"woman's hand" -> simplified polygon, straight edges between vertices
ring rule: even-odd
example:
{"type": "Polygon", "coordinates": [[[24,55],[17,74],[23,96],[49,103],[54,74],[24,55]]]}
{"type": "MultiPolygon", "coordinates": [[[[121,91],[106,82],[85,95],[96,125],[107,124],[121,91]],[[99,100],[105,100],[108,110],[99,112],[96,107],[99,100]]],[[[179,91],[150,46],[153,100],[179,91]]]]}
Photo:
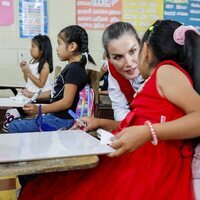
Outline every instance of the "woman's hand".
{"type": "Polygon", "coordinates": [[[124,129],[115,136],[117,138],[113,140],[112,147],[116,149],[116,151],[109,154],[109,157],[114,157],[119,156],[126,153],[131,152],[135,150],[141,146],[145,143],[151,140],[151,134],[149,128],[146,125],[142,126],[135,126],[129,127],[124,129]]]}
{"type": "Polygon", "coordinates": [[[83,117],[82,116],[81,121],[86,124],[86,126],[84,129],[81,124],[77,121],[76,122],[73,127],[70,128],[70,130],[74,130],[78,128],[81,129],[83,129],[85,132],[95,130],[100,127],[100,119],[92,117],[83,117]]]}
{"type": "Polygon", "coordinates": [[[28,104],[24,105],[23,109],[27,115],[32,116],[39,114],[38,113],[38,106],[37,106],[33,104],[28,104]]]}

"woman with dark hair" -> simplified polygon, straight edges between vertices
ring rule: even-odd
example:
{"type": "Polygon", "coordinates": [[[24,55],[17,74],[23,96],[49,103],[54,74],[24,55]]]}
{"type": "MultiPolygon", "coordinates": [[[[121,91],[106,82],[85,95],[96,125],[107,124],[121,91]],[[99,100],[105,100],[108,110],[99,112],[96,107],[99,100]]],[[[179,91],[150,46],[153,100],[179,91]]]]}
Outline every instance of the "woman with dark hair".
{"type": "Polygon", "coordinates": [[[137,67],[138,63],[138,55],[140,47],[140,40],[136,31],[134,27],[130,24],[126,22],[118,22],[112,24],[106,28],[103,34],[102,41],[105,52],[108,62],[109,75],[108,76],[108,93],[112,103],[112,107],[114,112],[114,116],[115,120],[119,121],[123,120],[130,110],[130,104],[132,101],[135,93],[142,84],[143,80],[137,67]]]}

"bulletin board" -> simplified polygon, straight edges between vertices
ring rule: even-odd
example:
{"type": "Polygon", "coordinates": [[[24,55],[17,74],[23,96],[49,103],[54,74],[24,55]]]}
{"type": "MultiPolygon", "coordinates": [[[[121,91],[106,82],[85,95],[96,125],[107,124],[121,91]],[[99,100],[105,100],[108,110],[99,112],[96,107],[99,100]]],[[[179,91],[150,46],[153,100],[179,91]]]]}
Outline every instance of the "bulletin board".
{"type": "Polygon", "coordinates": [[[192,25],[198,29],[196,30],[200,30],[200,0],[173,0],[165,0],[164,5],[164,19],[170,19],[178,21],[185,25],[192,25]]]}
{"type": "Polygon", "coordinates": [[[14,20],[14,13],[13,4],[13,0],[0,0],[0,26],[8,26],[12,24],[13,24],[14,20]]]}
{"type": "Polygon", "coordinates": [[[36,35],[39,34],[47,34],[48,28],[48,26],[47,21],[48,23],[47,16],[47,0],[40,0],[34,1],[36,0],[19,0],[19,18],[20,34],[20,38],[31,38],[36,35]]]}
{"type": "Polygon", "coordinates": [[[146,0],[142,0],[144,1],[138,0],[123,0],[123,16],[122,20],[130,23],[134,26],[139,34],[140,35],[142,35],[151,24],[158,19],[162,19],[163,17],[163,0],[150,0],[152,1],[146,0]]]}
{"type": "Polygon", "coordinates": [[[139,0],[76,0],[76,18],[77,24],[87,29],[92,30],[104,30],[106,26],[114,22],[119,21],[125,21],[131,23],[136,29],[141,36],[147,28],[154,22],[158,19],[169,19],[179,21],[185,25],[191,25],[195,26],[200,31],[200,0],[144,0],[143,1],[139,0]]]}
{"type": "Polygon", "coordinates": [[[121,21],[122,13],[122,0],[76,0],[76,23],[86,29],[91,30],[104,30],[106,26],[107,26],[112,23],[119,21],[121,21]]]}

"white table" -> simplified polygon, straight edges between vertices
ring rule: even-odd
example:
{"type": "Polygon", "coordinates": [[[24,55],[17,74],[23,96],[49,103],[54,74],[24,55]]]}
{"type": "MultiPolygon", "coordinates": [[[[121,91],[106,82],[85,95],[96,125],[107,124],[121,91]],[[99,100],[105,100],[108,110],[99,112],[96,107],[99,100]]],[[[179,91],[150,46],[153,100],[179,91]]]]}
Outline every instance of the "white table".
{"type": "Polygon", "coordinates": [[[38,160],[53,159],[71,157],[87,156],[94,155],[106,154],[114,151],[114,149],[109,146],[105,144],[101,144],[99,140],[96,138],[81,130],[69,130],[65,131],[39,132],[22,133],[14,134],[0,134],[0,163],[19,162],[38,160]]]}
{"type": "Polygon", "coordinates": [[[15,100],[13,100],[10,98],[0,98],[0,108],[4,109],[11,108],[19,108],[24,106],[25,104],[26,103],[19,102],[15,100]]]}
{"type": "MultiPolygon", "coordinates": [[[[74,170],[92,168],[97,165],[99,160],[97,155],[102,154],[106,154],[110,152],[115,151],[110,147],[101,143],[97,139],[90,135],[82,131],[58,131],[54,132],[43,133],[41,132],[36,133],[6,134],[0,134],[0,177],[43,173],[61,171],[74,170]]],[[[0,191],[15,189],[15,179],[0,179],[0,191]]]]}

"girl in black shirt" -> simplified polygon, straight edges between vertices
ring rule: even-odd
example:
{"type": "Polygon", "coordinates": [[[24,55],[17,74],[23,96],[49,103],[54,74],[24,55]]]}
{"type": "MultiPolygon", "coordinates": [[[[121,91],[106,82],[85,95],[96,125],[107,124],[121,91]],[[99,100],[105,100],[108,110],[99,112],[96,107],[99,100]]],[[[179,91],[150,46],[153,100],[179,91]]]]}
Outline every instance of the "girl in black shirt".
{"type": "MultiPolygon", "coordinates": [[[[77,25],[73,25],[62,29],[58,35],[57,41],[58,43],[57,52],[58,56],[61,61],[68,61],[68,63],[57,78],[54,88],[53,95],[52,99],[50,104],[40,107],[42,113],[45,113],[42,118],[43,118],[43,123],[48,126],[55,130],[57,130],[63,127],[70,128],[74,122],[72,118],[67,111],[70,109],[75,112],[79,98],[79,92],[83,89],[86,84],[87,79],[86,77],[85,66],[88,61],[94,64],[96,64],[92,58],[89,53],[88,46],[88,36],[85,30],[81,27],[77,25]]],[[[31,119],[15,120],[10,124],[8,130],[10,133],[31,132],[35,132],[40,131],[40,125],[38,125],[38,121],[37,117],[31,119]]],[[[37,115],[39,112],[39,106],[32,104],[28,104],[23,107],[23,109],[28,115],[33,116],[37,115]]]]}

